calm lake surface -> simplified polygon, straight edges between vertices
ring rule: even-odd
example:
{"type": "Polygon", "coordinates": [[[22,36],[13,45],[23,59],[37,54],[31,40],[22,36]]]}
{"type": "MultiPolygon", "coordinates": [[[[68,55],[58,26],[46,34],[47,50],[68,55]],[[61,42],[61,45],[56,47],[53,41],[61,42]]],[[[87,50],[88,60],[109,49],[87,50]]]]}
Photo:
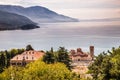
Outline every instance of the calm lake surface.
{"type": "Polygon", "coordinates": [[[30,44],[37,50],[50,50],[51,46],[52,47],[56,50],[59,46],[63,46],[69,50],[72,49],[80,48],[79,47],[83,49],[83,51],[87,52],[89,51],[89,47],[90,45],[94,45],[95,47],[95,53],[96,55],[106,50],[110,50],[112,47],[116,47],[120,46],[120,24],[115,24],[119,22],[116,21],[114,22],[77,22],[59,23],[47,23],[39,24],[41,28],[32,30],[22,30],[4,31],[0,31],[0,50],[3,50],[8,49],[6,50],[13,48],[26,48],[24,47],[28,44],[30,44]]]}

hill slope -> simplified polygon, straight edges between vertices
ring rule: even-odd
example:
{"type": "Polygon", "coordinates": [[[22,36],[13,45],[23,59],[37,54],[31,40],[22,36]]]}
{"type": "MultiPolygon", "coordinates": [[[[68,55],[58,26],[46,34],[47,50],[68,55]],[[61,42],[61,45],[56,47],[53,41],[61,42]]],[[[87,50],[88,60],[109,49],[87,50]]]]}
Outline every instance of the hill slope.
{"type": "Polygon", "coordinates": [[[6,11],[9,12],[14,13],[25,16],[36,22],[74,22],[79,21],[77,19],[68,17],[63,15],[61,15],[44,7],[38,6],[29,7],[25,8],[20,6],[4,5],[0,5],[0,10],[6,11]]]}
{"type": "Polygon", "coordinates": [[[21,29],[21,27],[25,26],[23,25],[34,24],[34,28],[35,27],[35,23],[31,21],[31,20],[26,17],[16,14],[3,11],[0,11],[0,30],[10,30],[17,29],[21,29]]]}

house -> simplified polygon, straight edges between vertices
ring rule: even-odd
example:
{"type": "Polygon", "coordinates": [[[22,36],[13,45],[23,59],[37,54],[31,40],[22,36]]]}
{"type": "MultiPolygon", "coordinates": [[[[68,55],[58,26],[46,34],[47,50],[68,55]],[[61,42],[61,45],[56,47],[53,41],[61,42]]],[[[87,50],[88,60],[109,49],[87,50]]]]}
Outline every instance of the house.
{"type": "Polygon", "coordinates": [[[30,51],[26,51],[19,55],[17,55],[10,60],[10,64],[14,66],[15,65],[19,66],[23,66],[29,63],[39,59],[42,57],[43,57],[43,56],[45,53],[41,51],[40,51],[28,50],[30,51]]]}

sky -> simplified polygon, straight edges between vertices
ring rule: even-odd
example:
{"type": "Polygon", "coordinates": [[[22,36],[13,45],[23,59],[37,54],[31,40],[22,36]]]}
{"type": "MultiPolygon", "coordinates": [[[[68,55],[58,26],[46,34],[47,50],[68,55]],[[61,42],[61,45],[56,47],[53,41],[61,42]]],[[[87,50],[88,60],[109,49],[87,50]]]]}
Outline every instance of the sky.
{"type": "Polygon", "coordinates": [[[26,7],[33,6],[41,6],[49,8],[49,9],[61,14],[62,14],[72,17],[82,19],[96,19],[111,18],[120,18],[120,0],[0,0],[0,4],[7,4],[14,5],[18,5],[26,7]]]}

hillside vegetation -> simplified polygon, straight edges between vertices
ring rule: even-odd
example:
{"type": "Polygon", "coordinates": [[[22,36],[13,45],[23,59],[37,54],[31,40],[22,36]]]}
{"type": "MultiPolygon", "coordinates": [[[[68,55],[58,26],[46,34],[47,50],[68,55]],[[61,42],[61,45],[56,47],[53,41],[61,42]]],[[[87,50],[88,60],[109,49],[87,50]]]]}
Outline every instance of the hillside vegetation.
{"type": "Polygon", "coordinates": [[[40,22],[74,22],[79,21],[77,19],[62,15],[55,12],[51,10],[50,10],[47,8],[40,6],[33,6],[25,8],[21,6],[6,5],[0,5],[0,10],[8,12],[17,14],[22,15],[27,17],[35,22],[39,23],[40,22]]]}
{"type": "Polygon", "coordinates": [[[98,55],[95,60],[94,63],[89,66],[89,73],[92,74],[93,78],[93,80],[120,80],[120,47],[118,48],[114,48],[110,51],[109,51],[106,53],[104,52],[98,55]]]}
{"type": "Polygon", "coordinates": [[[31,24],[35,26],[32,27],[35,28],[37,27],[35,25],[37,24],[31,21],[31,20],[26,17],[16,14],[3,11],[0,11],[0,30],[10,30],[19,29],[23,29],[21,27],[25,25],[31,24]]]}

